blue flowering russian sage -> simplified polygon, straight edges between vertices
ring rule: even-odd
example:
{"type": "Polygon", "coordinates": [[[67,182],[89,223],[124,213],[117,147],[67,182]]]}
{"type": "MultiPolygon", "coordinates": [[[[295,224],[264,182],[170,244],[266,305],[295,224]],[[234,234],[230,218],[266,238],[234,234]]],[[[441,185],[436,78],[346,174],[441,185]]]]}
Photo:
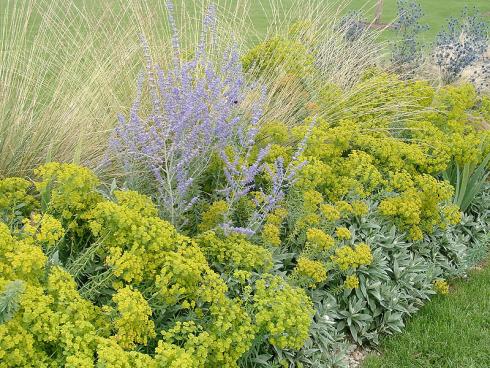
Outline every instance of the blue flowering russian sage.
{"type": "Polygon", "coordinates": [[[249,236],[257,233],[261,229],[267,215],[276,209],[281,203],[285,197],[285,190],[295,182],[297,173],[306,164],[306,160],[301,159],[308,139],[317,119],[313,119],[306,134],[299,144],[288,165],[284,165],[284,158],[280,156],[276,158],[272,167],[262,162],[269,151],[269,145],[261,149],[254,160],[249,160],[255,146],[255,140],[258,130],[254,123],[259,121],[259,110],[255,115],[245,134],[241,131],[239,143],[232,147],[231,161],[229,152],[224,149],[221,153],[224,164],[224,171],[227,185],[220,192],[225,195],[229,210],[225,214],[225,221],[221,226],[225,232],[237,232],[249,236]],[[259,193],[260,201],[252,197],[255,208],[245,227],[234,226],[231,220],[233,210],[240,199],[253,191],[259,193]],[[257,185],[257,177],[264,173],[269,179],[269,185],[267,189],[257,185]]]}
{"type": "MultiPolygon", "coordinates": [[[[250,96],[254,87],[246,83],[236,47],[231,47],[216,61],[207,52],[206,36],[210,35],[211,43],[216,42],[216,21],[215,8],[211,5],[204,16],[201,38],[191,59],[182,60],[180,43],[173,14],[173,3],[167,2],[169,23],[172,30],[172,53],[170,67],[164,70],[153,62],[146,40],[142,36],[142,43],[146,59],[146,68],[138,80],[136,98],[127,117],[121,115],[110,140],[110,156],[121,163],[127,175],[127,179],[138,178],[137,189],[153,196],[162,211],[161,215],[178,227],[186,223],[183,214],[193,207],[198,197],[198,182],[208,166],[214,153],[221,151],[248,127],[248,132],[241,134],[247,139],[252,139],[261,113],[259,108],[248,117],[240,111],[240,103],[250,96]],[[149,95],[149,104],[143,96],[149,95]],[[144,115],[143,110],[150,111],[144,115]]],[[[252,168],[249,177],[254,177],[252,168]]]]}

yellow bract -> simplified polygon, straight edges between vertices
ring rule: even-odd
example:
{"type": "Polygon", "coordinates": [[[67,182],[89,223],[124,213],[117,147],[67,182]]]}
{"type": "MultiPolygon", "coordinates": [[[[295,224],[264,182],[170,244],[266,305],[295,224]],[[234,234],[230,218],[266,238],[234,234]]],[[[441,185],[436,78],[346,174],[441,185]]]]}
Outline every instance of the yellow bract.
{"type": "Polygon", "coordinates": [[[65,232],[63,228],[61,223],[55,218],[48,214],[40,215],[42,214],[33,214],[30,219],[24,219],[24,232],[32,236],[38,241],[48,246],[53,246],[64,236],[65,232]]]}
{"type": "Polygon", "coordinates": [[[281,278],[277,276],[266,275],[263,279],[258,280],[256,284],[256,290],[254,298],[256,314],[255,313],[256,322],[259,328],[267,331],[271,343],[282,349],[290,348],[295,349],[301,348],[308,336],[308,332],[311,324],[314,311],[311,302],[302,289],[296,288],[289,285],[281,278]]]}
{"type": "Polygon", "coordinates": [[[312,287],[319,283],[326,281],[327,277],[327,272],[325,266],[321,262],[309,259],[302,256],[298,259],[297,264],[292,273],[291,277],[298,280],[300,284],[305,284],[305,286],[312,287]]]}
{"type": "Polygon", "coordinates": [[[0,180],[0,211],[11,211],[18,206],[22,204],[27,205],[28,208],[33,206],[37,204],[36,198],[29,193],[29,189],[32,187],[32,183],[22,178],[13,177],[0,180]]]}
{"type": "Polygon", "coordinates": [[[360,243],[353,248],[350,246],[344,246],[340,247],[335,250],[335,254],[331,256],[331,260],[338,266],[340,270],[345,271],[351,269],[355,269],[363,265],[368,265],[372,263],[373,259],[370,247],[364,243],[360,243]]]}
{"type": "Polygon", "coordinates": [[[307,240],[311,246],[312,246],[317,250],[321,251],[325,251],[331,248],[334,244],[334,239],[329,235],[325,233],[320,229],[313,228],[308,229],[306,234],[307,240]]]}
{"type": "Polygon", "coordinates": [[[434,287],[437,292],[437,293],[445,295],[449,293],[449,287],[448,283],[445,280],[439,279],[435,281],[434,282],[434,287]]]}
{"type": "Polygon", "coordinates": [[[127,287],[118,290],[112,299],[116,303],[118,315],[114,323],[117,332],[114,338],[122,348],[129,349],[134,347],[138,344],[147,345],[148,341],[156,336],[154,328],[154,323],[150,318],[152,315],[152,311],[147,302],[139,291],[130,289],[132,287],[127,287]]]}
{"type": "Polygon", "coordinates": [[[337,227],[335,232],[337,237],[340,239],[349,240],[352,236],[351,232],[345,227],[337,227]]]}
{"type": "Polygon", "coordinates": [[[202,216],[202,221],[199,225],[199,230],[204,231],[210,230],[223,223],[225,213],[229,210],[228,204],[224,200],[220,200],[212,203],[202,216]]]}
{"type": "Polygon", "coordinates": [[[359,278],[355,275],[348,275],[345,280],[344,283],[344,288],[349,289],[355,289],[359,287],[359,278]]]}

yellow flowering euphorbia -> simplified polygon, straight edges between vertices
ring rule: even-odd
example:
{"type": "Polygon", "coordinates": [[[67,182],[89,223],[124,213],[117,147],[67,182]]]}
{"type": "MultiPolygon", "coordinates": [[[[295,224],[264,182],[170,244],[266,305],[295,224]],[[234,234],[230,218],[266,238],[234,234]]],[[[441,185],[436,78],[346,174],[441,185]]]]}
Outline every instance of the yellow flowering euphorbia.
{"type": "MultiPolygon", "coordinates": [[[[50,164],[37,170],[42,179],[34,183],[44,197],[42,207],[33,206],[34,214],[26,213],[23,221],[15,222],[12,232],[6,224],[0,222],[0,301],[5,293],[14,299],[0,326],[0,367],[26,366],[35,360],[40,366],[95,367],[237,367],[237,360],[250,348],[257,332],[266,333],[271,343],[284,347],[299,349],[307,338],[312,314],[311,303],[302,289],[291,287],[283,277],[273,276],[275,291],[266,290],[253,274],[271,271],[273,258],[268,250],[238,235],[223,236],[209,231],[194,239],[181,235],[167,222],[157,217],[157,209],[149,198],[132,191],[113,191],[115,201],[105,200],[96,191],[96,180],[91,172],[73,165],[50,164]],[[230,298],[227,284],[214,267],[222,268],[249,289],[247,298],[230,298]],[[84,204],[77,195],[70,199],[64,192],[73,193],[73,183],[79,184],[89,200],[84,204]],[[99,262],[93,274],[85,275],[90,258],[99,262]],[[76,258],[77,244],[73,244],[79,236],[86,248],[76,258]],[[163,322],[154,309],[172,311],[163,322]],[[280,311],[285,300],[292,303],[292,310],[280,311]],[[61,267],[53,254],[63,258],[69,268],[61,267]],[[281,315],[298,318],[282,321],[281,315]],[[78,275],[76,281],[68,271],[78,275]],[[71,238],[63,241],[65,233],[71,238]]],[[[279,226],[287,214],[284,210],[278,209],[269,215],[268,223],[279,226]]],[[[25,200],[23,188],[20,199],[25,200]]]]}
{"type": "Polygon", "coordinates": [[[235,234],[228,236],[218,236],[214,231],[208,231],[196,237],[197,243],[211,262],[216,262],[223,265],[227,271],[232,271],[237,269],[249,271],[268,271],[272,266],[272,256],[269,251],[260,246],[253,244],[241,235],[235,234]]]}
{"type": "Polygon", "coordinates": [[[359,243],[353,248],[348,245],[343,246],[336,249],[334,255],[331,256],[331,260],[337,265],[340,270],[344,271],[357,268],[364,265],[370,265],[373,260],[373,256],[371,252],[371,248],[367,244],[363,243],[359,243]]]}
{"type": "Polygon", "coordinates": [[[279,246],[281,243],[280,234],[280,230],[278,226],[271,223],[267,223],[263,226],[262,233],[262,237],[264,244],[269,244],[273,246],[279,246]]]}
{"type": "Polygon", "coordinates": [[[349,229],[345,227],[337,227],[335,233],[337,237],[337,238],[345,240],[351,239],[352,235],[349,229]]]}
{"type": "Polygon", "coordinates": [[[359,278],[355,275],[348,275],[345,280],[343,286],[347,289],[355,289],[359,287],[359,278]]]}
{"type": "Polygon", "coordinates": [[[302,289],[295,288],[287,284],[287,282],[278,276],[265,275],[264,277],[256,282],[256,291],[254,297],[255,318],[259,329],[266,331],[270,342],[282,349],[288,348],[295,349],[301,348],[306,340],[311,323],[314,310],[311,302],[302,289]]]}
{"type": "Polygon", "coordinates": [[[96,190],[100,180],[88,169],[72,164],[65,164],[52,162],[44,165],[35,170],[35,175],[39,180],[34,183],[38,192],[39,192],[43,202],[48,202],[47,212],[56,217],[61,221],[66,223],[69,230],[75,230],[79,233],[83,229],[79,226],[81,217],[103,199],[102,197],[96,190]]]}
{"type": "Polygon", "coordinates": [[[287,75],[291,75],[297,78],[305,77],[312,72],[314,61],[313,57],[303,44],[298,41],[276,36],[264,41],[248,51],[242,58],[242,64],[246,70],[251,69],[261,73],[267,73],[276,72],[284,70],[287,75]]]}
{"type": "Polygon", "coordinates": [[[351,202],[352,212],[353,215],[361,217],[366,215],[367,213],[368,215],[369,208],[366,202],[365,202],[357,200],[351,202]]]}
{"type": "Polygon", "coordinates": [[[330,249],[334,244],[334,239],[329,235],[320,229],[315,228],[311,228],[307,230],[306,235],[307,241],[309,246],[314,249],[318,251],[326,251],[330,249]]]}
{"type": "Polygon", "coordinates": [[[33,214],[30,219],[24,219],[24,226],[23,231],[33,237],[38,241],[48,246],[52,246],[56,244],[64,235],[65,231],[60,222],[55,218],[48,214],[41,215],[39,214],[33,214]]]}
{"type": "MultiPolygon", "coordinates": [[[[459,165],[480,163],[490,151],[490,132],[479,129],[486,113],[484,100],[468,85],[446,87],[436,91],[425,82],[405,82],[393,75],[373,70],[354,90],[374,81],[380,82],[369,99],[373,104],[373,111],[366,105],[359,107],[351,104],[343,116],[328,121],[326,117],[317,117],[311,129],[311,119],[307,119],[303,124],[290,129],[292,139],[288,140],[284,136],[274,144],[288,146],[291,140],[298,141],[307,136],[307,144],[300,158],[307,163],[300,171],[294,186],[298,191],[303,193],[303,212],[295,219],[294,234],[305,231],[310,227],[320,227],[322,221],[333,222],[353,216],[363,217],[368,211],[367,203],[358,199],[366,196],[376,198],[371,210],[376,211],[376,206],[380,201],[379,212],[407,233],[410,239],[419,240],[436,229],[455,223],[459,217],[456,210],[449,209],[453,193],[449,184],[437,178],[453,161],[459,165]],[[386,117],[397,115],[403,111],[394,111],[397,99],[413,101],[411,105],[396,107],[411,113],[412,118],[393,121],[386,117]],[[387,107],[382,119],[374,113],[380,105],[387,107]],[[384,86],[398,86],[388,91],[384,86]],[[357,114],[362,111],[362,118],[357,114]]],[[[332,87],[327,85],[328,93],[320,93],[319,105],[333,103],[320,100],[326,96],[341,104],[342,93],[331,93],[332,87]]],[[[296,212],[298,206],[295,202],[289,212],[296,212]]]]}
{"type": "Polygon", "coordinates": [[[309,259],[306,257],[301,256],[298,260],[296,266],[292,272],[291,278],[297,280],[299,284],[309,287],[313,287],[317,284],[324,282],[327,278],[327,272],[325,267],[323,263],[321,262],[309,259]]]}
{"type": "Polygon", "coordinates": [[[321,213],[327,221],[332,222],[333,222],[341,218],[341,216],[340,212],[335,206],[328,204],[322,204],[320,207],[320,211],[321,213]]]}
{"type": "Polygon", "coordinates": [[[120,205],[136,211],[143,216],[150,217],[155,217],[158,215],[158,211],[155,205],[150,198],[135,191],[127,190],[125,191],[117,190],[113,193],[119,206],[120,205]]]}
{"type": "Polygon", "coordinates": [[[382,215],[390,217],[403,229],[408,229],[410,238],[414,240],[420,240],[424,233],[432,233],[436,227],[445,227],[447,222],[452,223],[459,218],[454,215],[454,207],[451,205],[452,210],[444,210],[449,206],[444,204],[449,201],[453,194],[453,188],[449,183],[438,181],[430,175],[418,175],[413,177],[413,181],[406,183],[401,194],[382,200],[379,206],[379,210],[382,215]]]}
{"type": "Polygon", "coordinates": [[[28,214],[31,210],[39,205],[38,201],[34,197],[31,192],[32,183],[27,180],[22,178],[13,177],[0,180],[0,216],[3,212],[12,216],[14,211],[20,209],[24,215],[28,214]]]}
{"type": "Polygon", "coordinates": [[[202,231],[210,230],[223,223],[224,219],[224,216],[229,209],[228,204],[223,200],[218,200],[220,201],[213,202],[206,211],[202,214],[202,221],[199,225],[199,229],[202,231]]]}
{"type": "Polygon", "coordinates": [[[116,304],[117,314],[114,323],[117,333],[114,337],[121,347],[128,349],[135,347],[138,344],[147,345],[149,339],[155,338],[156,334],[154,328],[154,323],[150,318],[152,314],[152,310],[144,298],[139,291],[133,290],[128,286],[119,290],[112,298],[116,304]]]}

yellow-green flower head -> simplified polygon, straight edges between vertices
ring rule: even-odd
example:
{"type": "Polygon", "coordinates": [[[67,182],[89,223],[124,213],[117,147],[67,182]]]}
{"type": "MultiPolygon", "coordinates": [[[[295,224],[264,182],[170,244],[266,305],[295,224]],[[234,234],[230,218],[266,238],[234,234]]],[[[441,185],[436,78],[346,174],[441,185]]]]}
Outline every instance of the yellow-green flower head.
{"type": "Polygon", "coordinates": [[[345,201],[337,201],[335,204],[335,206],[340,213],[342,217],[347,217],[351,214],[353,210],[352,205],[345,201]]]}
{"type": "Polygon", "coordinates": [[[367,214],[369,209],[368,208],[368,204],[363,201],[355,201],[351,202],[352,209],[352,213],[356,216],[362,217],[363,216],[367,214]]]}
{"type": "Polygon", "coordinates": [[[364,243],[360,243],[353,248],[347,245],[340,247],[336,249],[334,255],[331,256],[331,260],[338,266],[340,270],[345,271],[351,269],[355,269],[361,266],[365,265],[369,265],[373,262],[373,258],[370,247],[364,243]]]}
{"type": "Polygon", "coordinates": [[[238,235],[233,235],[226,237],[219,237],[214,231],[208,231],[198,236],[196,240],[200,248],[209,259],[222,265],[226,270],[231,271],[237,269],[249,271],[268,271],[272,266],[272,256],[270,252],[263,247],[252,243],[242,236],[238,235]]]}
{"type": "Polygon", "coordinates": [[[269,244],[274,246],[278,246],[281,245],[280,233],[280,229],[275,225],[270,223],[266,223],[263,228],[262,233],[262,237],[264,244],[269,244]]]}
{"type": "Polygon", "coordinates": [[[347,289],[355,289],[359,287],[359,278],[355,275],[348,275],[345,280],[344,283],[344,288],[347,289]]]}
{"type": "Polygon", "coordinates": [[[416,225],[413,225],[409,230],[408,234],[410,239],[414,241],[418,241],[423,240],[424,236],[424,235],[420,227],[416,225]]]}
{"type": "Polygon", "coordinates": [[[114,195],[118,204],[126,207],[136,211],[143,216],[150,217],[154,217],[158,216],[158,211],[155,205],[150,198],[135,191],[128,190],[124,191],[114,191],[114,195]]]}
{"type": "Polygon", "coordinates": [[[85,213],[91,209],[102,200],[102,196],[97,192],[99,181],[93,172],[86,168],[71,164],[53,163],[44,164],[35,170],[35,175],[40,179],[35,184],[36,188],[44,198],[49,198],[49,213],[61,220],[68,222],[68,229],[73,230],[80,231],[78,221],[85,213]]]}
{"type": "Polygon", "coordinates": [[[279,227],[287,216],[288,214],[287,209],[280,207],[278,207],[268,215],[267,215],[266,219],[266,223],[275,225],[279,227]]]}
{"type": "Polygon", "coordinates": [[[114,322],[114,325],[117,332],[115,339],[122,348],[132,348],[137,344],[147,345],[148,341],[156,336],[154,328],[154,323],[150,318],[152,315],[152,311],[147,302],[139,291],[133,289],[128,286],[119,290],[113,297],[113,301],[116,302],[118,315],[114,322]]]}
{"type": "Polygon", "coordinates": [[[400,191],[406,191],[410,189],[414,188],[414,182],[411,175],[406,171],[402,170],[404,171],[395,172],[391,174],[391,185],[395,190],[400,191]]]}
{"type": "Polygon", "coordinates": [[[270,343],[282,349],[300,349],[306,341],[314,312],[311,301],[305,293],[303,289],[290,286],[285,280],[278,276],[266,275],[256,282],[256,289],[254,297],[255,320],[258,327],[268,335],[270,343]]]}
{"type": "Polygon", "coordinates": [[[224,216],[229,209],[228,204],[223,200],[218,200],[220,201],[213,202],[205,212],[202,216],[201,224],[199,224],[199,231],[205,231],[213,229],[224,221],[224,216]]]}
{"type": "Polygon", "coordinates": [[[0,180],[0,213],[4,211],[8,212],[22,204],[23,204],[28,211],[34,207],[37,207],[38,203],[30,191],[32,183],[27,180],[22,178],[13,177],[0,180]]]}
{"type": "Polygon", "coordinates": [[[320,205],[320,211],[327,221],[332,222],[339,220],[341,217],[340,211],[335,207],[329,204],[324,204],[320,205]]]}
{"type": "Polygon", "coordinates": [[[257,140],[263,147],[269,144],[287,144],[290,139],[289,128],[285,123],[278,121],[273,121],[269,122],[266,122],[261,128],[257,136],[257,140]]]}
{"type": "Polygon", "coordinates": [[[251,278],[252,274],[251,272],[243,270],[235,270],[233,273],[234,278],[238,280],[239,283],[244,284],[251,278]]]}
{"type": "Polygon", "coordinates": [[[349,229],[345,227],[337,227],[335,231],[337,238],[344,240],[349,240],[352,236],[352,235],[349,229]]]}
{"type": "Polygon", "coordinates": [[[317,191],[313,190],[308,190],[303,194],[304,204],[305,210],[311,212],[315,212],[320,204],[323,203],[323,198],[322,194],[317,191]]]}
{"type": "Polygon", "coordinates": [[[158,367],[179,368],[193,368],[199,366],[193,357],[193,354],[180,347],[176,345],[159,341],[158,346],[156,349],[156,354],[155,359],[158,367]]]}
{"type": "Polygon", "coordinates": [[[311,213],[304,215],[299,218],[296,224],[297,229],[302,230],[317,226],[320,224],[320,216],[314,213],[311,213]]]}
{"type": "Polygon", "coordinates": [[[18,279],[28,281],[37,284],[44,275],[45,267],[47,259],[40,246],[35,244],[34,240],[30,237],[19,240],[12,236],[7,226],[0,222],[0,272],[1,270],[0,279],[4,278],[13,280],[18,279]]]}
{"type": "Polygon", "coordinates": [[[457,205],[449,205],[444,208],[444,215],[447,220],[449,223],[454,225],[460,223],[462,219],[462,213],[457,205]]]}
{"type": "Polygon", "coordinates": [[[25,234],[32,236],[35,240],[49,247],[54,246],[65,235],[65,231],[61,223],[55,218],[48,214],[40,215],[42,214],[33,214],[30,219],[24,219],[24,226],[23,230],[25,234]]]}
{"type": "Polygon", "coordinates": [[[335,179],[336,177],[333,172],[332,167],[318,159],[317,157],[313,156],[307,156],[299,158],[302,160],[307,160],[307,164],[303,167],[298,175],[296,186],[300,188],[305,188],[313,190],[317,187],[323,185],[328,178],[335,179]]]}
{"type": "Polygon", "coordinates": [[[282,71],[289,75],[299,78],[303,78],[310,74],[314,67],[313,57],[303,44],[297,41],[275,36],[259,44],[250,50],[242,58],[242,63],[245,70],[251,69],[257,72],[264,73],[276,73],[282,71]]]}
{"type": "Polygon", "coordinates": [[[97,366],[104,367],[124,367],[147,368],[155,368],[159,367],[157,360],[160,357],[158,347],[156,350],[155,358],[153,358],[149,355],[134,351],[126,351],[112,338],[105,338],[99,337],[97,340],[97,346],[96,350],[97,354],[97,366]]]}
{"type": "Polygon", "coordinates": [[[357,263],[360,265],[370,265],[373,261],[373,256],[371,250],[371,249],[368,244],[364,243],[360,243],[355,246],[355,250],[357,259],[357,263]]]}
{"type": "Polygon", "coordinates": [[[293,279],[297,279],[303,285],[303,279],[308,287],[314,287],[316,284],[324,282],[327,278],[327,271],[323,263],[319,261],[312,260],[306,257],[302,256],[298,259],[295,269],[293,270],[292,277],[293,279]]]}
{"type": "Polygon", "coordinates": [[[447,295],[449,292],[449,287],[448,283],[444,280],[443,279],[439,279],[434,281],[434,287],[438,294],[447,295]]]}
{"type": "Polygon", "coordinates": [[[354,269],[358,267],[358,261],[356,256],[356,252],[349,246],[343,246],[335,249],[335,254],[331,256],[331,260],[338,266],[340,270],[345,271],[352,268],[354,269]]]}
{"type": "Polygon", "coordinates": [[[334,244],[334,239],[329,235],[325,233],[320,229],[314,228],[309,228],[306,233],[307,241],[316,249],[320,251],[325,251],[331,248],[334,244]]]}

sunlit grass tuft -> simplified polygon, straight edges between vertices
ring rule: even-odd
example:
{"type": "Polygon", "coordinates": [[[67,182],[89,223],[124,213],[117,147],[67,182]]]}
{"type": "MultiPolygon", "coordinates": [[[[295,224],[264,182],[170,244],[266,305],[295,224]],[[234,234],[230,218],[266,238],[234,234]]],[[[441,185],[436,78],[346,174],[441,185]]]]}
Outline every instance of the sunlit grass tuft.
{"type": "MultiPolygon", "coordinates": [[[[25,1],[5,0],[0,7],[0,177],[28,174],[36,166],[46,161],[76,162],[97,169],[105,153],[108,137],[116,121],[118,113],[127,111],[134,98],[137,74],[143,67],[143,53],[140,37],[142,33],[148,41],[156,61],[165,67],[171,44],[170,32],[167,24],[165,2],[149,2],[140,0],[100,2],[80,2],[73,0],[33,0],[25,1]]],[[[200,12],[206,5],[195,1],[195,8],[179,8],[177,22],[185,46],[195,44],[200,35],[200,12]]],[[[247,34],[237,30],[246,22],[246,18],[233,24],[236,34],[229,32],[229,22],[234,16],[223,16],[219,26],[221,38],[215,49],[209,52],[216,54],[233,40],[242,45],[239,35],[247,34]]],[[[237,11],[238,5],[219,8],[221,12],[237,11]]]]}

